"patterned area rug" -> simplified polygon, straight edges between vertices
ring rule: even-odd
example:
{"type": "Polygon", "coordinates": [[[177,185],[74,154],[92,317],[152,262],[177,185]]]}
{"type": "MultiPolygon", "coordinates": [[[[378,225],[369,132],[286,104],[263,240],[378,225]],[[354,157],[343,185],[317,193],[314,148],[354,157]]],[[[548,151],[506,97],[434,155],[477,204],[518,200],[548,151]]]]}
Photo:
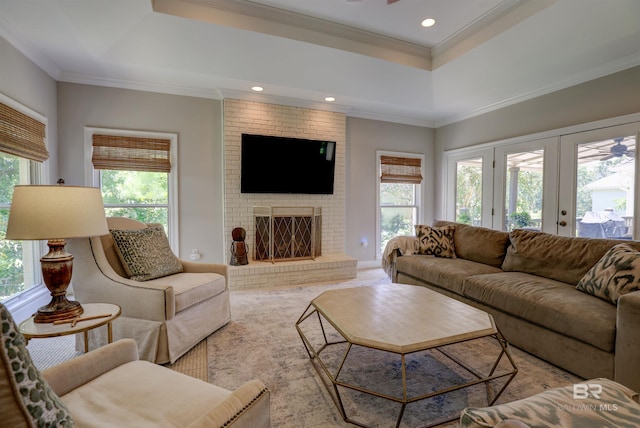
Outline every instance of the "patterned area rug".
{"type": "MultiPolygon", "coordinates": [[[[358,278],[333,284],[326,283],[261,290],[238,290],[231,293],[232,321],[192,349],[169,368],[228,389],[235,389],[245,382],[255,378],[261,379],[271,391],[271,419],[273,428],[321,428],[354,426],[343,421],[331,395],[325,387],[326,378],[320,376],[308,356],[295,327],[296,322],[311,300],[326,290],[389,283],[389,279],[381,268],[358,270],[358,278]]],[[[550,388],[573,384],[581,379],[513,347],[512,354],[519,371],[496,403],[503,403],[526,397],[550,388]]],[[[484,387],[477,386],[464,391],[453,393],[408,405],[400,427],[423,427],[448,418],[457,417],[461,409],[467,406],[486,406],[486,392],[484,387]]],[[[347,362],[367,386],[397,393],[398,359],[394,355],[360,349],[347,362]]],[[[420,388],[427,383],[431,389],[464,379],[469,375],[438,353],[417,353],[407,360],[408,373],[413,379],[410,388],[420,388]]],[[[373,427],[393,427],[400,408],[397,404],[341,389],[344,405],[350,417],[373,427]]],[[[42,369],[77,355],[73,347],[73,338],[69,336],[54,339],[32,340],[28,347],[38,367],[42,369]]],[[[486,356],[495,353],[497,344],[485,339],[457,346],[455,355],[466,361],[480,362],[485,366],[492,360],[486,356]]],[[[458,421],[439,424],[438,427],[458,427],[458,421]]]]}
{"type": "MultiPolygon", "coordinates": [[[[311,300],[325,290],[390,283],[382,269],[359,270],[357,279],[334,284],[322,284],[286,287],[264,290],[245,290],[232,292],[232,321],[207,339],[209,362],[209,382],[233,390],[252,378],[260,378],[271,391],[272,427],[349,427],[354,426],[344,422],[323,382],[308,356],[295,327],[296,322],[311,300]]],[[[502,403],[526,397],[550,388],[572,384],[580,379],[517,349],[511,350],[519,371],[497,402],[502,403]]],[[[408,405],[401,427],[423,427],[437,421],[458,416],[461,409],[470,405],[485,406],[485,388],[478,386],[461,393],[451,394],[408,405]]],[[[370,426],[381,427],[394,426],[400,405],[356,393],[344,394],[343,400],[349,416],[370,426]]],[[[413,383],[441,385],[464,378],[469,375],[441,355],[426,353],[413,356],[407,363],[410,372],[416,371],[413,383]],[[428,371],[419,373],[425,366],[428,371]]],[[[362,351],[348,363],[376,388],[392,392],[394,387],[390,382],[379,379],[392,379],[398,372],[399,363],[396,356],[362,351]]],[[[487,355],[495,351],[497,346],[493,341],[479,340],[460,346],[455,351],[460,358],[488,364],[487,355]]],[[[443,427],[459,426],[457,421],[439,425],[443,427]]]]}

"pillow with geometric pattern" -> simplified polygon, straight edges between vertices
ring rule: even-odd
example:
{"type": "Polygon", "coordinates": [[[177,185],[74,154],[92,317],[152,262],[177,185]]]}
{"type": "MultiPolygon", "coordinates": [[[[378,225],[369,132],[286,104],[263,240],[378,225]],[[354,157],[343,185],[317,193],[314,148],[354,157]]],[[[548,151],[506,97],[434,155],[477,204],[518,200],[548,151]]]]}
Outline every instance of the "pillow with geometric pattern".
{"type": "Polygon", "coordinates": [[[172,251],[163,228],[159,226],[151,226],[146,228],[137,230],[109,230],[114,239],[117,252],[130,279],[137,281],[145,281],[166,276],[184,271],[182,264],[172,251]]]}
{"type": "Polygon", "coordinates": [[[455,226],[450,225],[439,227],[432,227],[425,225],[415,225],[415,230],[417,241],[417,250],[418,254],[429,255],[446,258],[456,258],[454,243],[454,239],[455,226]]]}
{"type": "Polygon", "coordinates": [[[35,367],[25,344],[25,339],[18,330],[8,310],[0,302],[0,426],[15,427],[73,427],[74,423],[66,406],[48,384],[39,370],[35,367]]]}
{"type": "Polygon", "coordinates": [[[578,283],[576,287],[579,290],[588,293],[617,305],[618,298],[623,295],[640,289],[640,252],[628,244],[622,243],[614,246],[604,254],[602,258],[590,269],[578,283]]]}

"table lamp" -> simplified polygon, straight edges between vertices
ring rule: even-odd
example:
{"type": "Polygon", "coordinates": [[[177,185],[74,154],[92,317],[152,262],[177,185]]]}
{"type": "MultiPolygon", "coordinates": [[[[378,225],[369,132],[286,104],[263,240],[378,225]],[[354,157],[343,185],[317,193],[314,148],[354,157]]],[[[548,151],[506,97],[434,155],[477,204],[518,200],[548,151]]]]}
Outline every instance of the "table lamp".
{"type": "Polygon", "coordinates": [[[104,211],[103,199],[99,188],[56,185],[20,185],[15,187],[10,210],[6,235],[6,239],[17,240],[48,240],[49,252],[41,258],[41,262],[43,281],[53,297],[49,304],[38,309],[35,318],[35,323],[50,323],[57,320],[75,318],[84,312],[80,302],[67,300],[66,293],[72,274],[73,256],[65,251],[65,238],[75,238],[105,235],[109,233],[104,211]]]}

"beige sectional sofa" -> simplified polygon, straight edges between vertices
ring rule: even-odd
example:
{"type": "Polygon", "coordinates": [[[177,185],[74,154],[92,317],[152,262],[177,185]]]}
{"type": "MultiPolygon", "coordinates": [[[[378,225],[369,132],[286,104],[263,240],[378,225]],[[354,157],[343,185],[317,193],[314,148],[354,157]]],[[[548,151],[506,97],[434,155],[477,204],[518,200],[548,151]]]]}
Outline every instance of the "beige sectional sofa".
{"type": "MultiPolygon", "coordinates": [[[[640,252],[640,242],[557,236],[529,230],[515,230],[510,233],[437,220],[433,227],[454,226],[453,239],[456,258],[449,258],[415,254],[402,256],[398,250],[392,251],[391,268],[394,282],[425,286],[488,312],[493,316],[499,329],[510,343],[558,366],[585,378],[606,377],[617,381],[636,391],[640,390],[640,371],[637,366],[640,356],[640,290],[620,296],[616,304],[575,288],[578,283],[615,244],[627,243],[640,252]]],[[[396,242],[394,247],[403,248],[396,242]]],[[[638,278],[633,278],[637,286],[638,278]]]]}

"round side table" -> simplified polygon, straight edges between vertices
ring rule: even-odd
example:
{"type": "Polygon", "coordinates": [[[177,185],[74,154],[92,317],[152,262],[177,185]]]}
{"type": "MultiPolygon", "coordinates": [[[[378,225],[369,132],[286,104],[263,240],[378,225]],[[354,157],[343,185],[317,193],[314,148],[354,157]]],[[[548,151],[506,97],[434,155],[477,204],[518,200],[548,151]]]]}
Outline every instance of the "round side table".
{"type": "Polygon", "coordinates": [[[121,313],[121,309],[118,305],[103,303],[87,303],[82,305],[84,311],[77,319],[73,319],[60,323],[34,323],[35,316],[33,316],[19,324],[19,331],[24,337],[27,343],[30,339],[39,338],[48,338],[80,333],[83,333],[85,353],[88,352],[88,331],[106,325],[108,330],[108,343],[111,343],[113,339],[112,330],[112,321],[119,317],[121,313]]]}

